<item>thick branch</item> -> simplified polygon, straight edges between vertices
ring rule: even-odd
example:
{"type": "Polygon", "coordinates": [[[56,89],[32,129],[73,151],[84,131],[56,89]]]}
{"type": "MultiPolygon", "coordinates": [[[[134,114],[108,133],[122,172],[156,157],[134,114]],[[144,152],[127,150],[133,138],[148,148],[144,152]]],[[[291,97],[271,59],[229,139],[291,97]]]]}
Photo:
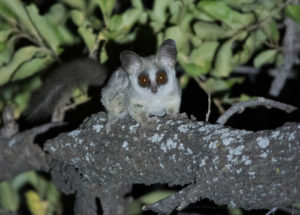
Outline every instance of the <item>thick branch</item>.
{"type": "Polygon", "coordinates": [[[287,124],[282,127],[272,131],[252,132],[227,128],[221,125],[213,125],[202,122],[198,122],[183,118],[174,119],[166,118],[156,120],[158,127],[154,130],[150,130],[146,137],[140,138],[138,130],[138,124],[129,119],[120,120],[112,129],[113,133],[106,135],[104,129],[106,117],[103,112],[85,121],[79,129],[68,133],[62,134],[46,143],[45,148],[48,153],[48,161],[55,184],[66,193],[81,192],[92,184],[98,184],[101,201],[107,202],[111,200],[115,202],[114,197],[106,197],[105,193],[109,193],[118,186],[133,184],[141,184],[166,183],[170,185],[183,185],[194,183],[197,188],[185,193],[179,203],[177,199],[170,207],[161,206],[161,210],[167,213],[178,207],[182,207],[201,198],[208,198],[221,205],[225,204],[250,209],[269,208],[280,207],[290,205],[299,200],[300,184],[299,178],[300,174],[300,124],[287,124]]]}

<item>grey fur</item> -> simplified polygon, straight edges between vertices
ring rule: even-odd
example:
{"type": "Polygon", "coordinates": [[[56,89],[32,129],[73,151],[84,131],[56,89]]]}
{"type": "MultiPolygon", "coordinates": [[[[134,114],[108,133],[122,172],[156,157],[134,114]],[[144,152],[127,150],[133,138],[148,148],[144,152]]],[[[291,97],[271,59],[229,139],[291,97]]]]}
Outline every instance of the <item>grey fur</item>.
{"type": "Polygon", "coordinates": [[[98,62],[89,58],[79,58],[67,63],[65,63],[57,67],[45,81],[40,89],[33,93],[30,99],[29,106],[26,111],[27,119],[34,120],[40,118],[44,118],[50,116],[58,105],[62,105],[66,104],[71,95],[73,89],[80,86],[85,85],[99,86],[102,85],[106,77],[106,72],[103,66],[98,62]]]}
{"type": "Polygon", "coordinates": [[[102,91],[102,96],[101,101],[107,111],[108,117],[108,121],[106,127],[106,131],[109,132],[113,123],[129,114],[132,118],[143,126],[151,125],[151,120],[150,116],[163,116],[166,114],[173,114],[178,113],[181,100],[181,90],[176,75],[175,66],[177,54],[175,40],[167,39],[160,47],[156,55],[147,57],[140,57],[132,51],[123,51],[120,56],[122,66],[115,71],[111,77],[106,87],[102,91]],[[141,72],[145,73],[150,77],[151,85],[157,87],[157,92],[155,93],[151,92],[152,89],[141,87],[138,82],[138,76],[141,72]],[[167,83],[159,86],[156,83],[156,72],[162,69],[167,73],[167,83]]]}

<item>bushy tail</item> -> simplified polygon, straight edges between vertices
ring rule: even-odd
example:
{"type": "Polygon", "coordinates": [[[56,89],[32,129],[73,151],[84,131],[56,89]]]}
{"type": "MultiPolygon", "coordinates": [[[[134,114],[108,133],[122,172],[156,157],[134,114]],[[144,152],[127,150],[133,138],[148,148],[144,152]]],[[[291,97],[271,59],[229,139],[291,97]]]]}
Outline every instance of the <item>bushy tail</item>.
{"type": "Polygon", "coordinates": [[[53,112],[56,106],[60,104],[61,105],[66,103],[70,97],[73,89],[80,86],[85,85],[98,86],[102,85],[105,80],[106,76],[106,71],[104,67],[99,63],[89,58],[80,58],[61,65],[56,69],[52,73],[45,81],[40,89],[33,93],[30,99],[29,105],[25,113],[29,120],[33,120],[50,116],[53,112]]]}

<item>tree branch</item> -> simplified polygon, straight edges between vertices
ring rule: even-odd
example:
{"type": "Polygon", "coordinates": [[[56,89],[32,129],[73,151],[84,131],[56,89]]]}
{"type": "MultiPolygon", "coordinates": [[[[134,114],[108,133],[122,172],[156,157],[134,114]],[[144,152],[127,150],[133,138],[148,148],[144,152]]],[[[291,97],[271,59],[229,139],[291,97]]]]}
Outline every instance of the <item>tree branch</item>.
{"type": "Polygon", "coordinates": [[[228,109],[227,108],[226,112],[219,117],[216,122],[223,125],[226,123],[231,116],[238,112],[241,113],[247,107],[256,106],[261,105],[259,106],[264,106],[268,108],[275,108],[279,109],[288,113],[290,113],[296,110],[297,108],[293,106],[289,105],[279,102],[261,97],[258,97],[257,99],[246,101],[239,102],[233,105],[228,109]]]}
{"type": "Polygon", "coordinates": [[[49,167],[46,161],[45,153],[41,149],[37,144],[33,144],[34,138],[39,134],[43,133],[47,131],[51,128],[57,126],[62,125],[62,123],[49,123],[17,134],[10,137],[0,136],[0,181],[6,180],[23,172],[34,170],[39,170],[48,171],[49,167]]]}
{"type": "Polygon", "coordinates": [[[207,123],[194,121],[181,117],[176,119],[164,118],[156,120],[157,126],[156,130],[150,130],[146,137],[139,139],[138,124],[130,119],[120,120],[112,129],[113,133],[106,135],[104,128],[106,117],[103,112],[85,121],[79,129],[71,132],[62,134],[46,143],[45,147],[53,180],[57,186],[66,193],[82,192],[92,184],[102,185],[94,189],[103,204],[105,201],[106,215],[115,209],[115,204],[109,204],[110,201],[116,202],[121,200],[123,185],[165,183],[171,185],[181,185],[192,184],[157,205],[144,207],[169,214],[175,208],[182,209],[189,204],[203,198],[209,198],[217,203],[248,209],[272,208],[290,205],[299,200],[300,183],[299,179],[300,175],[300,124],[287,124],[282,127],[272,131],[252,132],[227,128],[220,125],[212,125],[207,123]],[[115,192],[119,193],[118,199],[108,195],[115,192]]]}
{"type": "Polygon", "coordinates": [[[274,78],[269,93],[272,96],[278,96],[280,93],[289,75],[292,71],[292,68],[298,58],[299,49],[295,46],[296,40],[296,23],[292,20],[289,18],[285,18],[285,19],[284,23],[286,27],[286,31],[283,40],[283,51],[284,59],[282,65],[278,68],[273,70],[274,78]]]}
{"type": "Polygon", "coordinates": [[[187,186],[180,191],[153,205],[145,206],[145,209],[150,209],[158,212],[171,213],[174,209],[181,210],[191,203],[203,198],[208,198],[217,204],[241,207],[245,209],[278,208],[289,205],[299,201],[300,183],[300,124],[287,124],[275,130],[255,132],[227,128],[223,126],[190,120],[182,115],[175,118],[168,117],[155,119],[157,127],[149,130],[146,136],[140,137],[137,123],[128,118],[119,121],[111,127],[113,132],[107,135],[104,128],[106,120],[106,113],[99,113],[92,116],[84,121],[78,129],[71,132],[61,134],[45,143],[44,152],[31,142],[35,134],[45,130],[50,124],[15,135],[9,139],[1,137],[0,161],[1,181],[21,172],[36,169],[42,169],[50,172],[54,184],[66,194],[76,193],[75,214],[97,214],[96,197],[101,200],[103,211],[105,215],[126,213],[128,200],[123,197],[129,192],[132,184],[144,184],[165,183],[171,186],[176,185],[187,186]]]}

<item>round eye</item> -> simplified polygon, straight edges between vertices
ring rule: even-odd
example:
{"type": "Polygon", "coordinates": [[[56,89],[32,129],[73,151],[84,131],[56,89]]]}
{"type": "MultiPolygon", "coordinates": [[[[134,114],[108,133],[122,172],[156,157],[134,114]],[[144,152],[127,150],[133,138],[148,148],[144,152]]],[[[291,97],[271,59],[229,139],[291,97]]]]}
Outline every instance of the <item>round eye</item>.
{"type": "Polygon", "coordinates": [[[163,70],[159,70],[156,74],[156,81],[158,85],[162,85],[166,84],[168,80],[166,72],[163,70]]]}
{"type": "Polygon", "coordinates": [[[151,82],[150,81],[149,76],[145,74],[143,74],[143,73],[139,75],[138,78],[138,82],[141,87],[149,87],[151,82]]]}

